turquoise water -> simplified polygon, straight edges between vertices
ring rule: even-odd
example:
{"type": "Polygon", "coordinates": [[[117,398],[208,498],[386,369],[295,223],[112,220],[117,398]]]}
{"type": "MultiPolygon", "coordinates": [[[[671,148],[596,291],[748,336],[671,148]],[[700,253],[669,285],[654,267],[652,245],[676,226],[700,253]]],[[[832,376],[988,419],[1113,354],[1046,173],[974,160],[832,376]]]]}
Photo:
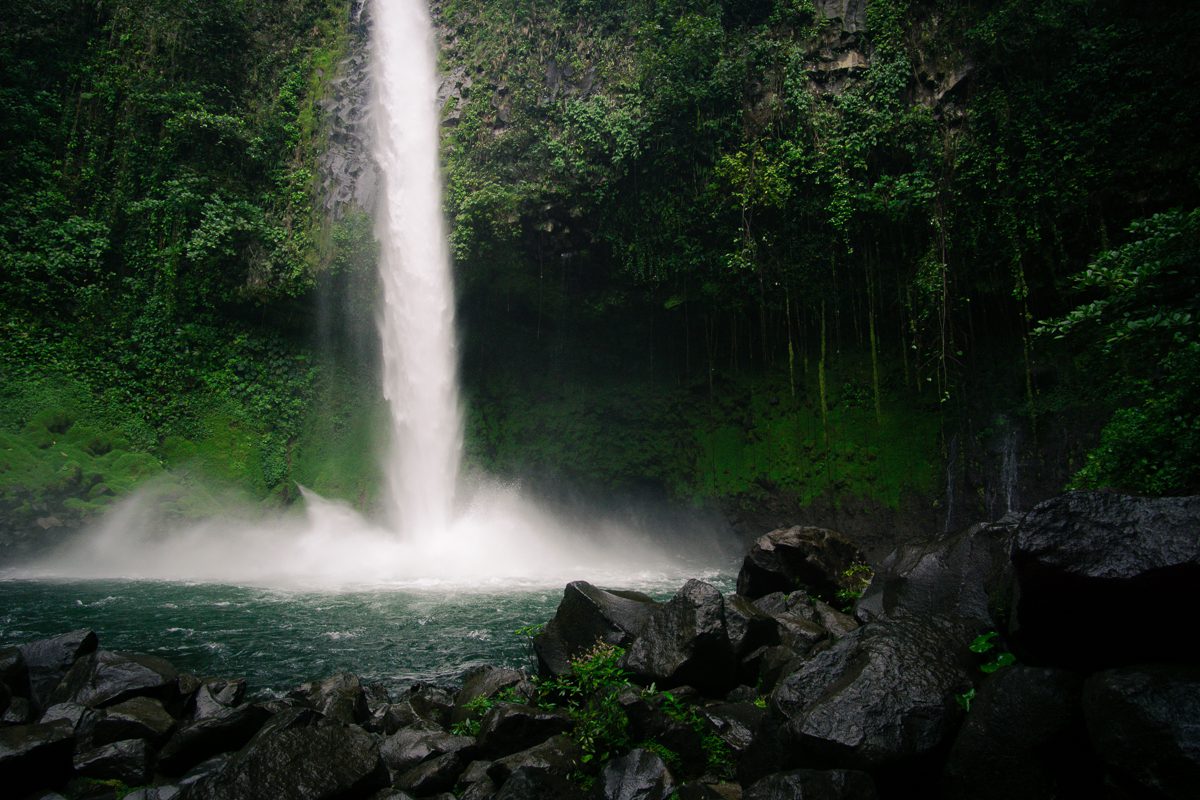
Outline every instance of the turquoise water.
{"type": "MultiPolygon", "coordinates": [[[[246,677],[254,694],[277,694],[304,682],[346,670],[395,690],[417,681],[453,683],[470,667],[486,663],[529,668],[529,642],[515,633],[518,628],[545,622],[552,617],[562,596],[562,588],[518,587],[475,591],[458,589],[403,590],[379,589],[334,593],[278,590],[194,583],[115,580],[65,581],[35,580],[0,580],[0,647],[23,643],[79,628],[94,628],[104,649],[144,652],[164,657],[181,670],[203,676],[246,677]]],[[[668,598],[683,582],[621,587],[639,589],[658,598],[668,598]]],[[[733,589],[730,575],[704,577],[725,592],[733,589]]]]}

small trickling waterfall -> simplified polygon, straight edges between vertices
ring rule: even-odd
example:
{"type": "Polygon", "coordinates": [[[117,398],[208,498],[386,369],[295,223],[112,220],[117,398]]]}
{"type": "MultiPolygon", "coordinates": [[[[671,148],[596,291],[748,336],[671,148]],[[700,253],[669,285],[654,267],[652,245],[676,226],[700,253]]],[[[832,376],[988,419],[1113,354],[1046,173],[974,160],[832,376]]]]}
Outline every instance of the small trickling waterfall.
{"type": "Polygon", "coordinates": [[[946,469],[945,506],[945,519],[943,529],[943,533],[949,534],[953,528],[954,522],[956,494],[955,489],[958,476],[958,438],[956,434],[950,440],[946,469]]]}
{"type": "Polygon", "coordinates": [[[379,324],[383,357],[384,393],[390,407],[392,443],[386,466],[388,516],[390,524],[408,538],[424,538],[445,530],[451,521],[462,443],[454,320],[454,297],[443,218],[436,94],[438,85],[432,27],[424,0],[380,0],[373,5],[373,151],[383,177],[375,230],[380,243],[379,271],[384,295],[379,324]]]}
{"type": "Polygon", "coordinates": [[[1017,430],[1015,426],[1011,426],[1006,430],[1002,448],[1000,476],[1000,487],[1004,502],[1004,513],[1008,514],[1017,510],[1017,491],[1019,474],[1018,441],[1017,430]]]}

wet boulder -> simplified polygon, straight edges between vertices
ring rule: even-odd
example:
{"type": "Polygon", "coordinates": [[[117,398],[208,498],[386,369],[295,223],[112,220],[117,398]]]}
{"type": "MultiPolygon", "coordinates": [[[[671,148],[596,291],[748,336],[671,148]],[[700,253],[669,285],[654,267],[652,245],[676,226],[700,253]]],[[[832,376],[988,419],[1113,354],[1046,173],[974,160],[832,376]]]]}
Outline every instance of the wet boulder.
{"type": "Polygon", "coordinates": [[[850,542],[834,531],[812,527],[797,526],[770,532],[756,540],[743,562],[737,581],[737,593],[753,600],[775,592],[789,593],[799,588],[827,598],[834,598],[838,591],[846,587],[847,573],[857,564],[865,563],[865,556],[850,542]]]}
{"type": "Polygon", "coordinates": [[[1151,661],[1195,661],[1200,659],[1200,647],[1195,638],[1178,634],[1178,620],[1200,617],[1200,534],[1200,497],[1139,498],[1099,492],[1072,492],[1042,503],[1025,516],[1017,534],[1012,558],[1017,580],[1013,645],[1027,661],[1091,669],[1151,661]]]}
{"type": "Polygon", "coordinates": [[[27,674],[30,691],[29,697],[39,709],[52,703],[51,696],[78,658],[92,653],[98,648],[98,640],[93,630],[81,629],[23,645],[19,649],[27,674]]]}
{"type": "Polygon", "coordinates": [[[73,727],[66,720],[59,720],[52,723],[15,726],[0,728],[0,784],[6,793],[16,798],[35,789],[56,786],[64,782],[71,770],[74,745],[73,727]]]}
{"type": "Polygon", "coordinates": [[[674,790],[674,779],[662,759],[653,752],[638,748],[621,757],[610,760],[603,768],[597,782],[599,796],[605,800],[667,800],[674,790]]]}
{"type": "Polygon", "coordinates": [[[513,704],[501,704],[488,712],[481,721],[478,738],[481,751],[490,758],[502,757],[528,748],[559,734],[567,732],[573,725],[572,719],[563,712],[545,710],[532,706],[513,704]]]}
{"type": "Polygon", "coordinates": [[[34,721],[36,715],[32,703],[28,698],[20,697],[10,697],[7,707],[0,716],[0,725],[25,725],[34,721]]]}
{"type": "Polygon", "coordinates": [[[943,620],[907,618],[877,623],[854,631],[803,662],[775,688],[770,699],[774,710],[786,720],[785,731],[794,751],[822,765],[868,770],[926,756],[946,744],[962,715],[954,696],[970,685],[965,656],[967,633],[960,627],[943,620]]]}
{"type": "Polygon", "coordinates": [[[378,743],[372,736],[356,726],[315,726],[289,729],[261,739],[229,759],[221,769],[202,778],[186,787],[181,800],[256,800],[267,797],[277,800],[319,800],[349,796],[367,796],[387,784],[387,770],[380,758],[378,743]]]}
{"type": "Polygon", "coordinates": [[[234,707],[242,703],[246,690],[246,682],[243,678],[235,680],[206,680],[197,688],[192,701],[192,719],[201,719],[215,715],[229,708],[234,707]]]}
{"type": "Polygon", "coordinates": [[[153,752],[145,740],[133,739],[113,742],[77,753],[74,758],[74,767],[77,773],[86,777],[104,780],[117,780],[129,786],[136,786],[148,783],[152,773],[153,752]]]}
{"type": "Polygon", "coordinates": [[[359,678],[353,674],[342,673],[320,681],[303,684],[290,692],[289,697],[300,701],[324,715],[328,720],[342,724],[360,724],[366,721],[370,716],[365,694],[359,678]]]}
{"type": "Polygon", "coordinates": [[[558,676],[570,672],[570,661],[590,649],[599,641],[627,648],[637,635],[656,604],[651,598],[636,592],[612,591],[602,590],[582,580],[568,584],[555,615],[533,641],[542,674],[558,676]]]}
{"type": "Polygon", "coordinates": [[[136,697],[105,709],[89,710],[82,718],[77,732],[81,740],[93,748],[123,740],[144,739],[155,745],[162,742],[175,726],[175,721],[159,701],[148,697],[136,697]]]}
{"type": "Polygon", "coordinates": [[[177,775],[218,754],[239,749],[253,738],[270,716],[267,710],[256,704],[247,704],[221,712],[185,725],[178,729],[165,744],[159,754],[159,768],[167,775],[177,775]]]}
{"type": "Polygon", "coordinates": [[[996,672],[983,683],[954,742],[944,771],[943,796],[950,800],[1008,800],[1019,797],[1103,796],[1100,786],[1088,784],[1088,776],[1098,774],[1089,763],[1081,708],[1082,680],[1077,674],[1061,670],[1015,665],[996,672]]]}
{"type": "Polygon", "coordinates": [[[470,756],[474,751],[475,741],[472,737],[456,736],[431,726],[423,728],[407,728],[386,739],[380,747],[381,756],[388,767],[397,773],[406,771],[429,759],[438,757],[449,753],[463,753],[470,756]]]}
{"type": "Polygon", "coordinates": [[[1094,747],[1106,764],[1112,781],[1129,795],[1137,797],[1194,798],[1200,785],[1200,667],[1193,665],[1155,665],[1118,668],[1098,673],[1088,678],[1083,691],[1083,706],[1087,729],[1094,747]]]}
{"type": "Polygon", "coordinates": [[[419,796],[425,796],[448,791],[454,787],[463,771],[470,762],[468,750],[444,753],[425,760],[400,774],[394,781],[395,786],[419,796]]]}
{"type": "Polygon", "coordinates": [[[778,644],[778,625],[770,615],[759,608],[748,599],[737,594],[729,594],[724,597],[724,616],[730,645],[736,657],[740,658],[760,647],[778,644]]]}
{"type": "Polygon", "coordinates": [[[743,795],[744,800],[876,800],[877,796],[874,781],[867,772],[848,770],[817,770],[802,769],[768,775],[752,784],[743,795]]]}
{"type": "Polygon", "coordinates": [[[28,697],[30,692],[29,672],[20,648],[16,647],[0,649],[0,683],[4,684],[9,691],[11,696],[28,697]]]}
{"type": "Polygon", "coordinates": [[[116,704],[137,695],[151,696],[170,701],[178,697],[178,674],[172,665],[163,659],[150,655],[100,650],[78,659],[51,695],[52,703],[71,701],[93,708],[116,704]]]}
{"type": "Polygon", "coordinates": [[[529,696],[528,679],[524,672],[516,669],[485,665],[472,668],[464,674],[462,686],[455,696],[450,718],[452,723],[458,723],[470,717],[472,713],[468,706],[481,699],[492,698],[507,689],[529,696]]]}
{"type": "Polygon", "coordinates": [[[725,625],[723,597],[715,587],[698,580],[690,580],[667,602],[654,607],[631,644],[624,659],[624,665],[640,680],[666,688],[688,684],[712,695],[721,695],[737,684],[736,663],[725,625]]]}
{"type": "Polygon", "coordinates": [[[550,773],[565,778],[575,769],[580,755],[579,746],[566,735],[558,735],[540,744],[497,760],[488,769],[488,777],[498,785],[503,785],[513,773],[523,769],[550,773]]]}
{"type": "Polygon", "coordinates": [[[995,627],[1007,612],[1010,602],[1012,571],[1010,554],[1016,530],[1012,523],[989,523],[974,526],[956,536],[931,542],[904,544],[887,556],[876,571],[874,577],[855,607],[856,616],[863,621],[906,615],[922,616],[939,615],[959,616],[995,627]]]}
{"type": "Polygon", "coordinates": [[[531,767],[518,767],[496,793],[494,800],[570,800],[584,796],[577,786],[560,774],[531,767]]]}
{"type": "Polygon", "coordinates": [[[760,727],[767,712],[751,702],[728,703],[705,706],[701,711],[712,731],[722,739],[734,755],[744,752],[752,744],[755,733],[760,727]]]}

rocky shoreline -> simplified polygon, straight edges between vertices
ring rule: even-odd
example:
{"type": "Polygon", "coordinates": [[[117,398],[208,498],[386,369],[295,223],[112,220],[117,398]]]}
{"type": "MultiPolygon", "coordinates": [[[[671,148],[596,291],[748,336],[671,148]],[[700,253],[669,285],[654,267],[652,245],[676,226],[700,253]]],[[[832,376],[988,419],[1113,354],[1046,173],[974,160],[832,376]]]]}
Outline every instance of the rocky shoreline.
{"type": "Polygon", "coordinates": [[[787,798],[1189,798],[1200,796],[1200,653],[1190,629],[1200,605],[1200,498],[1139,499],[1099,493],[1073,493],[1045,502],[1028,514],[970,528],[959,535],[899,548],[872,569],[854,546],[832,531],[803,527],[776,530],[754,542],[731,595],[692,579],[667,602],[578,582],[568,585],[556,614],[542,629],[528,631],[540,674],[498,667],[473,669],[456,688],[417,684],[395,695],[346,673],[297,687],[280,699],[247,700],[245,681],[194,677],[153,656],[103,650],[92,631],[78,631],[0,651],[0,783],[8,797],[158,800],[223,798],[511,800],[530,798],[773,800],[787,798]]]}

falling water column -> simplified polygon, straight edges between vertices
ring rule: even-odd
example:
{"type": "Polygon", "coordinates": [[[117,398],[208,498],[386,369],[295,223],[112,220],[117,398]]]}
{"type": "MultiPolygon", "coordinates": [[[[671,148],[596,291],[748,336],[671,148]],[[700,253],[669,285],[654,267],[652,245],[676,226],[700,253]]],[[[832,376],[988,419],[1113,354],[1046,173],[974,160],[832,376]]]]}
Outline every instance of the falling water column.
{"type": "Polygon", "coordinates": [[[425,0],[375,0],[372,7],[373,152],[383,176],[375,231],[380,244],[379,272],[384,296],[379,322],[383,357],[384,394],[390,409],[393,439],[385,468],[388,511],[391,524],[408,539],[431,538],[448,526],[458,474],[462,440],[454,320],[454,298],[442,212],[436,65],[433,32],[425,0]]]}

